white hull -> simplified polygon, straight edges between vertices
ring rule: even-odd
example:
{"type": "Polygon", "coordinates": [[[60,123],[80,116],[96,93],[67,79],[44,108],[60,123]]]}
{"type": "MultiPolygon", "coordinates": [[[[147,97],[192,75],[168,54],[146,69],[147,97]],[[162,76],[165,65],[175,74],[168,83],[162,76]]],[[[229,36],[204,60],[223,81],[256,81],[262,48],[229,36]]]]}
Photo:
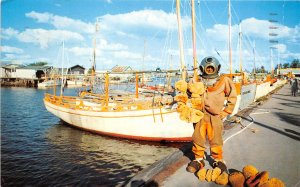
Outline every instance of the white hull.
{"type": "Polygon", "coordinates": [[[116,112],[109,112],[91,111],[77,110],[55,105],[45,100],[44,101],[47,110],[64,121],[76,127],[86,130],[110,136],[132,139],[155,141],[190,141],[193,131],[193,126],[191,123],[187,123],[179,119],[179,114],[175,111],[170,112],[164,109],[163,108],[161,113],[159,109],[149,110],[124,111],[116,112]]]}
{"type": "Polygon", "coordinates": [[[257,85],[255,99],[255,101],[260,98],[267,95],[268,94],[274,90],[278,87],[286,83],[286,80],[280,80],[278,81],[271,86],[270,87],[270,82],[268,82],[261,84],[257,85]]]}
{"type": "Polygon", "coordinates": [[[38,83],[38,88],[49,88],[55,86],[60,86],[61,85],[60,81],[56,80],[58,81],[55,81],[55,84],[53,80],[49,80],[51,81],[45,81],[41,83],[38,83]]]}
{"type": "Polygon", "coordinates": [[[85,84],[84,83],[83,81],[75,81],[67,80],[67,87],[81,87],[85,84]]]}

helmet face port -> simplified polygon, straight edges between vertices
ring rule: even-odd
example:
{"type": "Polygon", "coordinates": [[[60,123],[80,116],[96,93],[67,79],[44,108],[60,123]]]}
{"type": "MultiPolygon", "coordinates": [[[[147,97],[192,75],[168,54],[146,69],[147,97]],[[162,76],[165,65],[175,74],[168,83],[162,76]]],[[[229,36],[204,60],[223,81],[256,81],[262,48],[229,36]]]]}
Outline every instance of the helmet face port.
{"type": "Polygon", "coordinates": [[[208,74],[214,74],[216,70],[215,66],[209,65],[208,64],[205,68],[205,73],[208,74]]]}

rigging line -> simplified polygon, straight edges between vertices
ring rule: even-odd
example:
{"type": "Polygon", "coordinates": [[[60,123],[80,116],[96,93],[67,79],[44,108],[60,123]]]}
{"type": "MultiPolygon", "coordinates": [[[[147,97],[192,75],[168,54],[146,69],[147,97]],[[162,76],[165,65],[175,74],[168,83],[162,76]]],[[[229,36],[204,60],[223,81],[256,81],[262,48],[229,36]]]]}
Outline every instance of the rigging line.
{"type": "MultiPolygon", "coordinates": [[[[210,15],[213,19],[214,20],[214,24],[218,24],[215,17],[212,13],[212,12],[208,6],[206,1],[203,1],[210,15]]],[[[216,49],[215,47],[214,49],[218,56],[220,56],[221,60],[222,62],[223,60],[223,64],[224,64],[229,68],[230,68],[228,64],[229,63],[226,63],[220,54],[216,49]]],[[[226,43],[224,49],[228,48],[227,47],[227,44],[226,43]]],[[[226,10],[227,9],[224,9],[224,13],[226,10]]]]}
{"type": "Polygon", "coordinates": [[[206,1],[203,1],[209,13],[213,19],[215,24],[217,24],[216,18],[215,17],[212,13],[209,7],[208,6],[206,1]]]}
{"type": "MultiPolygon", "coordinates": [[[[182,27],[182,37],[183,39],[182,44],[184,47],[189,46],[190,46],[191,41],[190,36],[190,32],[188,27],[182,27]]],[[[182,14],[181,18],[185,18],[187,14],[188,11],[190,13],[189,5],[187,6],[186,7],[186,3],[181,3],[180,8],[181,6],[181,10],[183,10],[183,14],[182,14]]],[[[185,66],[188,67],[190,63],[190,59],[188,57],[188,53],[186,51],[190,48],[185,48],[183,49],[184,53],[183,58],[185,62],[185,66]]]]}
{"type": "Polygon", "coordinates": [[[241,133],[251,126],[255,121],[254,117],[250,116],[252,115],[265,114],[270,113],[270,111],[265,109],[257,109],[260,110],[265,110],[265,112],[255,112],[248,115],[251,119],[251,122],[242,129],[235,133],[230,136],[224,140],[223,144],[224,142],[224,144],[232,138],[241,133]]]}
{"type": "MultiPolygon", "coordinates": [[[[232,12],[233,12],[235,17],[240,20],[241,20],[238,15],[236,11],[232,5],[232,12]]],[[[249,46],[246,45],[245,47],[248,49],[248,51],[252,51],[253,47],[253,45],[250,41],[249,44],[250,42],[250,50],[249,50],[249,46]]],[[[247,38],[245,39],[248,39],[249,42],[249,37],[246,33],[243,33],[243,36],[247,38]]]]}
{"type": "MultiPolygon", "coordinates": [[[[166,60],[166,56],[168,56],[168,49],[172,48],[171,47],[171,42],[173,34],[173,33],[170,28],[170,24],[167,30],[166,37],[164,44],[163,49],[161,53],[161,60],[158,64],[160,65],[158,66],[163,66],[165,65],[164,61],[166,60]]],[[[172,13],[175,14],[174,3],[175,1],[173,0],[172,13]]]]}
{"type": "MultiPolygon", "coordinates": [[[[184,64],[185,62],[184,66],[187,67],[189,63],[189,61],[187,55],[187,50],[188,49],[184,48],[191,45],[188,45],[188,37],[191,36],[186,34],[190,32],[188,32],[186,31],[190,28],[186,27],[181,27],[182,43],[181,43],[183,50],[183,55],[182,57],[184,64]]],[[[181,23],[185,23],[182,21],[185,20],[186,17],[187,7],[186,5],[185,7],[183,3],[182,7],[180,4],[180,9],[183,10],[183,14],[181,14],[181,23]]],[[[188,16],[187,18],[189,18],[188,16]]]]}
{"type": "Polygon", "coordinates": [[[173,34],[171,33],[173,33],[169,27],[168,29],[167,36],[165,41],[164,44],[163,50],[161,56],[161,58],[162,60],[160,65],[164,67],[165,65],[164,61],[166,61],[166,56],[168,56],[168,49],[172,48],[171,47],[171,42],[173,34]]]}
{"type": "Polygon", "coordinates": [[[170,28],[168,28],[166,35],[166,39],[165,39],[163,47],[161,53],[161,60],[158,64],[160,65],[158,66],[161,66],[164,60],[164,57],[166,52],[168,40],[170,40],[170,35],[169,37],[170,32],[170,28]]]}
{"type": "MultiPolygon", "coordinates": [[[[250,47],[249,46],[245,45],[247,46],[245,46],[248,50],[249,51],[252,51],[253,49],[253,45],[250,41],[249,36],[245,33],[243,33],[243,36],[246,37],[247,41],[250,43],[250,47]],[[249,49],[249,48],[251,49],[250,50],[249,49]]],[[[259,52],[258,54],[255,48],[255,54],[256,54],[258,58],[257,59],[260,66],[263,65],[261,59],[261,55],[260,57],[259,52]]],[[[237,19],[241,20],[238,15],[236,11],[232,5],[232,8],[234,15],[237,19]]]]}
{"type": "MultiPolygon", "coordinates": [[[[196,31],[197,39],[198,37],[200,41],[200,45],[199,45],[200,47],[202,43],[203,49],[204,49],[207,43],[209,45],[208,48],[212,49],[216,46],[213,46],[212,42],[208,41],[207,37],[200,37],[202,36],[197,32],[196,31]]],[[[198,12],[200,12],[199,14],[199,18],[198,20],[201,33],[206,33],[205,29],[202,23],[201,9],[200,5],[200,1],[197,2],[199,2],[198,5],[198,12]]],[[[196,18],[198,18],[197,16],[196,18]]],[[[202,35],[204,36],[204,34],[202,35]]]]}
{"type": "Polygon", "coordinates": [[[236,58],[235,59],[235,63],[233,65],[234,68],[234,65],[237,70],[238,68],[238,72],[240,70],[239,65],[239,59],[240,61],[239,56],[239,40],[236,44],[235,56],[236,58]]]}
{"type": "Polygon", "coordinates": [[[224,63],[226,67],[229,68],[228,62],[227,64],[226,62],[222,57],[218,50],[215,48],[214,49],[214,50],[220,58],[223,63],[220,63],[223,65],[224,63]]]}
{"type": "MultiPolygon", "coordinates": [[[[244,48],[247,48],[248,53],[250,51],[252,51],[248,54],[252,54],[254,44],[251,42],[249,36],[245,33],[243,33],[243,38],[246,38],[246,42],[244,39],[243,41],[244,45],[245,43],[244,48]]],[[[261,59],[259,54],[258,54],[256,49],[254,49],[254,51],[256,55],[256,57],[260,57],[255,59],[258,60],[259,60],[260,64],[259,62],[259,65],[263,65],[261,63],[261,59]]]]}

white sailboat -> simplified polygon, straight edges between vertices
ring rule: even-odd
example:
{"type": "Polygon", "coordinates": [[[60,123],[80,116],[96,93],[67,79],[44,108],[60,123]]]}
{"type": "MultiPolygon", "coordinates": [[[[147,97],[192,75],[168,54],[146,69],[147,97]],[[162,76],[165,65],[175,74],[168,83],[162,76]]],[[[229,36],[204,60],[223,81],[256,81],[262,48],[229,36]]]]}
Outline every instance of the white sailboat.
{"type": "MultiPolygon", "coordinates": [[[[109,95],[109,74],[105,74],[105,93],[101,95],[95,93],[92,98],[83,96],[90,93],[86,93],[78,97],[74,97],[51,94],[46,94],[44,100],[45,107],[48,111],[69,124],[78,128],[100,134],[121,138],[152,141],[190,141],[193,131],[193,125],[180,120],[179,115],[176,110],[176,104],[174,105],[172,96],[168,96],[156,95],[156,97],[142,97],[138,92],[138,86],[136,82],[136,91],[134,94],[127,96],[115,96],[109,95]]],[[[94,51],[94,62],[95,60],[95,49],[94,51]]],[[[94,71],[91,76],[95,76],[94,71]]]]}

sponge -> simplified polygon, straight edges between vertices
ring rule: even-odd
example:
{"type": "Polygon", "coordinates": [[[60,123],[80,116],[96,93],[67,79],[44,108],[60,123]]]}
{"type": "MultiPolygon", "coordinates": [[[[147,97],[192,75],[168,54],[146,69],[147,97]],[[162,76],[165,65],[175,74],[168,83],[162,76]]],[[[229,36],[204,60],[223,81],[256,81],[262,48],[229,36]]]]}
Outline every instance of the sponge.
{"type": "Polygon", "coordinates": [[[190,101],[192,105],[192,108],[200,110],[202,109],[202,98],[191,98],[190,101]]]}
{"type": "Polygon", "coordinates": [[[200,121],[204,116],[203,112],[202,112],[199,110],[193,109],[188,110],[190,111],[190,119],[189,121],[193,123],[196,123],[200,121]]]}
{"type": "Polygon", "coordinates": [[[212,181],[215,181],[217,177],[219,177],[220,176],[222,172],[220,168],[217,167],[213,169],[212,174],[212,181]]]}
{"type": "Polygon", "coordinates": [[[208,169],[206,174],[206,178],[207,182],[211,182],[212,176],[212,172],[213,170],[212,169],[208,169]]]}
{"type": "Polygon", "coordinates": [[[260,181],[258,185],[259,186],[260,186],[265,183],[269,180],[269,173],[266,171],[262,171],[259,175],[260,181]]]}
{"type": "Polygon", "coordinates": [[[190,122],[190,116],[191,110],[190,112],[191,109],[185,105],[183,105],[182,111],[180,113],[180,119],[187,122],[190,122]]]}
{"type": "Polygon", "coordinates": [[[179,80],[181,81],[177,81],[175,84],[175,89],[182,93],[186,93],[187,89],[187,83],[183,80],[179,80]]]}
{"type": "Polygon", "coordinates": [[[218,177],[217,178],[215,182],[216,184],[223,185],[227,185],[228,181],[228,174],[225,172],[224,172],[218,177]]]}
{"type": "Polygon", "coordinates": [[[187,94],[179,94],[175,96],[174,99],[176,102],[180,102],[185,103],[188,101],[188,97],[187,94]]]}
{"type": "Polygon", "coordinates": [[[245,179],[247,179],[252,176],[256,176],[258,174],[258,170],[253,166],[252,165],[248,165],[243,168],[243,173],[245,177],[245,179]]]}
{"type": "Polygon", "coordinates": [[[245,178],[242,172],[237,171],[232,173],[229,176],[229,182],[232,187],[244,187],[245,178]]]}
{"type": "Polygon", "coordinates": [[[204,84],[201,82],[196,82],[192,83],[189,83],[188,86],[189,91],[194,94],[202,95],[204,93],[205,89],[204,84]]]}
{"type": "Polygon", "coordinates": [[[208,171],[204,168],[200,169],[197,173],[197,175],[200,181],[204,181],[206,177],[206,171],[208,171]]]}
{"type": "Polygon", "coordinates": [[[270,180],[263,184],[258,187],[285,187],[284,183],[279,179],[277,178],[271,178],[270,180]]]}

